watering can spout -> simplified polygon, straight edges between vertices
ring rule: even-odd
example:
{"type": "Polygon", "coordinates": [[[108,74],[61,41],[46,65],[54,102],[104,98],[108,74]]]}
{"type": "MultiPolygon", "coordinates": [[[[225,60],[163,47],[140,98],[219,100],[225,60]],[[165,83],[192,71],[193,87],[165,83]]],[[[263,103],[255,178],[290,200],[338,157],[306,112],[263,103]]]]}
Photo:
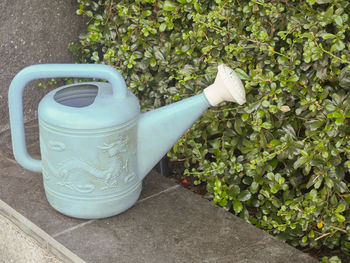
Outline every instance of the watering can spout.
{"type": "Polygon", "coordinates": [[[225,65],[218,66],[218,73],[214,83],[205,89],[203,93],[163,107],[145,113],[141,115],[138,122],[137,143],[137,148],[138,174],[141,181],[148,173],[171,148],[177,141],[210,106],[215,106],[224,101],[229,101],[237,103],[241,105],[245,102],[245,91],[242,82],[234,71],[225,65]]]}

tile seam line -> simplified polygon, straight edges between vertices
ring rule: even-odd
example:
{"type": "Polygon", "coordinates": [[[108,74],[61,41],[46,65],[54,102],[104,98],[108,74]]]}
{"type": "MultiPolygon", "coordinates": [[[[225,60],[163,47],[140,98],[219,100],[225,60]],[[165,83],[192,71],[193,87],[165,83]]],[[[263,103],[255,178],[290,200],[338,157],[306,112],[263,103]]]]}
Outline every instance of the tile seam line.
{"type": "Polygon", "coordinates": [[[136,203],[141,203],[145,201],[147,201],[147,200],[160,195],[164,193],[169,192],[176,189],[180,187],[180,185],[175,185],[173,186],[168,188],[157,193],[144,198],[137,201],[136,203]]]}
{"type": "MultiPolygon", "coordinates": [[[[75,226],[68,228],[60,232],[56,233],[51,236],[54,238],[56,238],[64,234],[68,233],[84,226],[88,224],[92,223],[96,221],[96,219],[92,219],[92,220],[87,221],[79,224],[75,226]]],[[[147,200],[162,194],[173,190],[178,188],[181,185],[175,185],[173,186],[168,188],[164,190],[150,196],[144,198],[137,201],[137,203],[140,203],[147,200]]]]}
{"type": "Polygon", "coordinates": [[[56,238],[62,235],[75,230],[84,226],[91,223],[96,221],[96,219],[92,219],[92,220],[87,221],[74,226],[66,229],[60,232],[56,233],[51,236],[54,238],[56,238]]]}

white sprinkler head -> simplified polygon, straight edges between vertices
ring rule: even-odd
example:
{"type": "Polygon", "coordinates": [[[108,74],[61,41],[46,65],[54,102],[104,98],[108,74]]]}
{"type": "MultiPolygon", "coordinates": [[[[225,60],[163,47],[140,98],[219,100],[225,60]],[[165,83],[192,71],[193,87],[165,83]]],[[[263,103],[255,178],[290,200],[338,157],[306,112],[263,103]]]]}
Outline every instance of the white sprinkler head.
{"type": "Polygon", "coordinates": [[[237,103],[240,105],[244,104],[246,101],[245,92],[243,84],[238,75],[230,68],[223,64],[218,66],[218,72],[214,83],[205,89],[204,88],[204,93],[207,99],[212,106],[214,106],[224,101],[229,101],[237,103]]]}

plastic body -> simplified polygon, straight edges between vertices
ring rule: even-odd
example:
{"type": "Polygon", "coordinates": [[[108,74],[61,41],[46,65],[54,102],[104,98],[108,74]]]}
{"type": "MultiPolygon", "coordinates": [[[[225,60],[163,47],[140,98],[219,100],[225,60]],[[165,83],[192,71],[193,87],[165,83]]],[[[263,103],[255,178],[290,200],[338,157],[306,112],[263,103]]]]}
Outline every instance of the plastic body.
{"type": "Polygon", "coordinates": [[[130,93],[124,98],[113,98],[111,85],[107,83],[91,82],[64,86],[54,90],[46,95],[40,102],[38,111],[40,136],[40,148],[42,156],[42,171],[45,191],[49,203],[57,210],[67,215],[80,218],[101,218],[119,214],[134,204],[138,198],[141,190],[141,181],[137,174],[137,160],[136,156],[137,146],[137,121],[139,113],[139,106],[136,97],[130,93]]]}
{"type": "MultiPolygon", "coordinates": [[[[187,130],[210,106],[210,98],[203,93],[140,115],[140,108],[136,97],[126,88],[124,79],[116,70],[108,66],[100,65],[51,64],[31,66],[20,71],[12,81],[9,92],[9,104],[13,149],[16,160],[25,168],[35,172],[42,172],[46,195],[50,204],[60,212],[73,217],[89,219],[109,217],[121,213],[133,205],[140,196],[142,180],[153,167],[187,130]],[[22,94],[27,83],[34,79],[55,77],[78,77],[101,78],[106,80],[110,83],[97,82],[81,83],[60,87],[47,94],[39,104],[39,120],[41,160],[36,160],[29,156],[26,149],[23,119],[22,94]]],[[[237,84],[230,82],[221,89],[231,88],[237,84]]]]}

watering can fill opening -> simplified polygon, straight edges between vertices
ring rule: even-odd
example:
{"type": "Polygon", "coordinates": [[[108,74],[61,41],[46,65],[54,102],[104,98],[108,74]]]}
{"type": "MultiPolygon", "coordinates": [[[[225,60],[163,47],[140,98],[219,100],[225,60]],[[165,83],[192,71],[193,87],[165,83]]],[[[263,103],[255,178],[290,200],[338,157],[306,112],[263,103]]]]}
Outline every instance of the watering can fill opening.
{"type": "Polygon", "coordinates": [[[98,93],[98,86],[90,84],[79,84],[81,85],[70,86],[63,89],[58,90],[54,95],[54,100],[58,103],[69,107],[80,108],[89,106],[94,103],[96,97],[98,93]]]}
{"type": "Polygon", "coordinates": [[[45,192],[48,202],[59,212],[72,217],[88,219],[104,218],[116,215],[126,210],[136,203],[141,193],[142,181],[147,174],[207,109],[224,101],[231,101],[242,105],[245,101],[245,93],[242,83],[234,71],[224,65],[219,66],[215,82],[199,94],[154,110],[140,114],[140,106],[136,96],[128,90],[120,73],[110,66],[94,64],[48,64],[30,66],[19,72],[11,83],[9,91],[9,103],[10,121],[13,149],[16,160],[26,169],[42,173],[45,192]],[[87,78],[100,78],[109,82],[91,82],[71,84],[56,89],[46,94],[39,103],[38,112],[41,160],[34,159],[27,152],[23,119],[23,90],[31,80],[58,77],[87,78]]]}

